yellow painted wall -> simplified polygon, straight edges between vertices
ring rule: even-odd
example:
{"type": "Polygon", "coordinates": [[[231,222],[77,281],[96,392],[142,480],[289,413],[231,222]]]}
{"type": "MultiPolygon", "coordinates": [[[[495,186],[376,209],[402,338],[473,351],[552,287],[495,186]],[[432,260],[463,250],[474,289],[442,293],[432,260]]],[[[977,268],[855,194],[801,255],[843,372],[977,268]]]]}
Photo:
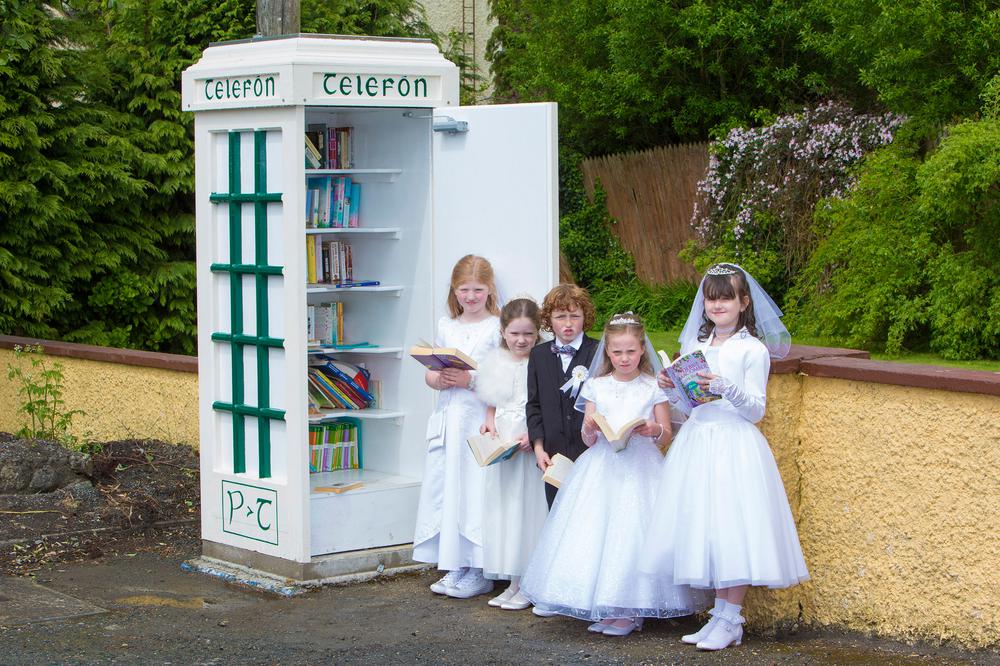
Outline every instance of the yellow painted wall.
{"type": "Polygon", "coordinates": [[[904,639],[949,640],[972,648],[1000,645],[1000,448],[1000,397],[823,378],[778,376],[771,380],[768,413],[763,428],[776,454],[799,528],[800,539],[813,580],[784,592],[753,590],[748,601],[750,620],[777,627],[800,619],[808,624],[840,627],[904,639]],[[784,404],[797,402],[789,383],[800,381],[797,409],[784,404]],[[786,417],[798,409],[797,425],[786,417]]]}
{"type": "MultiPolygon", "coordinates": [[[[50,365],[57,363],[63,366],[65,410],[80,409],[86,413],[73,417],[71,434],[97,441],[108,441],[131,438],[153,438],[175,443],[186,443],[196,447],[199,439],[198,418],[198,382],[196,373],[118,364],[46,355],[45,362],[50,365]]],[[[25,423],[25,417],[16,411],[21,402],[14,382],[6,379],[7,366],[16,363],[14,350],[0,349],[0,369],[3,373],[0,383],[0,430],[16,433],[25,423]]],[[[26,359],[20,362],[27,370],[28,364],[26,359]]]]}
{"type": "MultiPolygon", "coordinates": [[[[787,591],[751,590],[746,603],[747,616],[755,631],[784,628],[797,623],[841,628],[903,639],[948,640],[969,647],[1000,646],[1000,416],[1000,397],[785,374],[770,379],[767,415],[762,424],[782,475],[812,580],[787,591]]],[[[198,446],[197,375],[190,373],[48,356],[64,366],[67,407],[88,412],[73,421],[77,436],[89,431],[95,440],[146,436],[198,446]]],[[[14,431],[22,425],[14,411],[18,402],[12,382],[0,380],[0,430],[14,431]]],[[[15,359],[12,351],[0,350],[0,369],[15,359]]]]}

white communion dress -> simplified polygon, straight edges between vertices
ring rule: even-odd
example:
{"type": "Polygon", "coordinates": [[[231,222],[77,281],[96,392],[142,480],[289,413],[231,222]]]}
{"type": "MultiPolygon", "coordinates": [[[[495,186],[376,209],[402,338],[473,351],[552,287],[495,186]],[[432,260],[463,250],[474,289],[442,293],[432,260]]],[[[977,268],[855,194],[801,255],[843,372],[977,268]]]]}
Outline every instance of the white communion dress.
{"type": "MultiPolygon", "coordinates": [[[[595,444],[580,455],[558,494],[521,584],[522,593],[539,609],[587,620],[615,618],[686,616],[706,607],[706,595],[665,579],[641,574],[638,568],[640,551],[645,540],[664,457],[652,438],[633,435],[625,449],[617,453],[601,434],[595,444]]],[[[650,375],[641,375],[626,383],[607,375],[587,380],[580,392],[615,429],[636,417],[652,418],[654,405],[669,400],[650,375]]]]}
{"type": "MultiPolygon", "coordinates": [[[[537,467],[534,453],[519,451],[512,457],[484,468],[483,550],[483,568],[487,578],[508,579],[522,575],[534,550],[548,511],[541,471],[537,467]]],[[[506,349],[497,349],[481,363],[476,386],[477,394],[485,403],[496,407],[495,422],[498,435],[504,441],[514,441],[527,431],[525,411],[527,396],[527,358],[519,361],[506,349]]]]}
{"type": "MultiPolygon", "coordinates": [[[[483,564],[482,539],[482,524],[483,470],[476,461],[466,440],[478,431],[485,418],[486,407],[474,392],[465,388],[454,387],[439,392],[436,408],[429,419],[427,430],[428,447],[415,529],[413,555],[415,561],[437,563],[439,569],[451,571],[466,567],[482,568],[483,564]]],[[[498,346],[500,335],[499,319],[494,315],[478,322],[466,323],[447,317],[439,319],[435,346],[458,348],[479,363],[498,346]]]]}
{"type": "Polygon", "coordinates": [[[641,566],[643,570],[659,576],[668,576],[673,582],[701,588],[724,588],[745,584],[783,589],[809,579],[783,483],[768,443],[755,424],[764,417],[770,360],[766,346],[744,329],[719,346],[711,347],[711,338],[697,346],[705,355],[712,373],[725,379],[711,388],[733,396],[695,407],[670,446],[658,485],[657,500],[641,566]],[[724,390],[729,384],[735,391],[724,390]]]}

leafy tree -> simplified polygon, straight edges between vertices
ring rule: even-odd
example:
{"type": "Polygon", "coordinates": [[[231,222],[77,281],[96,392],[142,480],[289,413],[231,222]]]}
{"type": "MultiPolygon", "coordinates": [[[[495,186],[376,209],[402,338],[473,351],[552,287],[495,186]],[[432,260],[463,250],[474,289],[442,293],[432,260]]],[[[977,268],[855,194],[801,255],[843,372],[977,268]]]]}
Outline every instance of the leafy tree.
{"type": "Polygon", "coordinates": [[[653,0],[619,3],[606,0],[587,0],[570,4],[534,0],[491,0],[491,9],[500,24],[489,46],[500,99],[551,100],[559,102],[563,137],[574,149],[590,154],[630,150],[679,141],[706,138],[714,127],[730,128],[824,96],[841,95],[863,107],[872,101],[851,74],[819,53],[803,46],[799,34],[814,21],[813,10],[807,0],[732,0],[669,2],[653,0]]]}
{"type": "Polygon", "coordinates": [[[101,70],[91,51],[76,47],[78,35],[72,21],[50,6],[29,0],[9,0],[0,4],[0,196],[0,331],[37,337],[57,337],[64,331],[60,318],[76,305],[80,285],[90,284],[102,271],[114,269],[128,254],[132,232],[127,225],[101,217],[100,211],[117,207],[124,200],[144,196],[146,186],[136,174],[141,157],[124,136],[128,119],[122,114],[90,97],[101,70]]]}
{"type": "Polygon", "coordinates": [[[959,116],[974,115],[979,109],[980,95],[988,81],[1000,72],[1000,13],[994,0],[814,0],[812,5],[815,21],[803,29],[803,44],[853,72],[859,82],[876,93],[881,101],[894,111],[913,116],[950,122],[959,116]]]}

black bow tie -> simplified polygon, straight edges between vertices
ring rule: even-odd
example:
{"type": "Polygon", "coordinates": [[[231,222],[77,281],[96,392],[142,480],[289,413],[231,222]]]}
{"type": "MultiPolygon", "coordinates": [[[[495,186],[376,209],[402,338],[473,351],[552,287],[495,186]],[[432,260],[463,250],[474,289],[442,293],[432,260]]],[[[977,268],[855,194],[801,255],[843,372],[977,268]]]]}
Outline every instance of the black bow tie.
{"type": "Polygon", "coordinates": [[[562,355],[567,355],[571,357],[575,354],[577,350],[571,345],[559,345],[553,342],[551,346],[552,353],[562,355]]]}

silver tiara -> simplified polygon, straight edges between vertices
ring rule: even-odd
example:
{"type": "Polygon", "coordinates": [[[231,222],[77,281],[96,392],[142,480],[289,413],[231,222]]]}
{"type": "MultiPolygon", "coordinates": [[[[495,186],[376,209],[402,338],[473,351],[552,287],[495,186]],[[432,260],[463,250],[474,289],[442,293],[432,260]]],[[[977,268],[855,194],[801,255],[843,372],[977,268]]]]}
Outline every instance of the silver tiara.
{"type": "Polygon", "coordinates": [[[725,276],[734,275],[738,272],[736,270],[727,266],[721,264],[717,264],[706,271],[706,275],[719,276],[725,276]]]}
{"type": "Polygon", "coordinates": [[[621,325],[628,324],[637,325],[640,323],[631,310],[627,312],[613,315],[609,323],[613,325],[621,325]]]}
{"type": "Polygon", "coordinates": [[[511,298],[507,301],[510,302],[517,300],[529,300],[537,305],[537,302],[534,297],[526,292],[520,292],[511,298]]]}

